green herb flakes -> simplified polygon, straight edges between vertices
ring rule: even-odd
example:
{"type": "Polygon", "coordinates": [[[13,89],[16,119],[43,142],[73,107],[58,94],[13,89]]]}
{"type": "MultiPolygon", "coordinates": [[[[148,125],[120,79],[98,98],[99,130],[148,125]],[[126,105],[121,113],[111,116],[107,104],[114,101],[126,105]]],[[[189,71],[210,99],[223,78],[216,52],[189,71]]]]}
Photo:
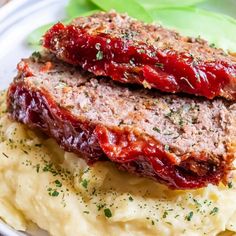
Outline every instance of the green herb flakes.
{"type": "Polygon", "coordinates": [[[164,68],[164,65],[161,63],[156,63],[156,66],[162,69],[164,68]]]}
{"type": "Polygon", "coordinates": [[[168,212],[166,210],[163,214],[162,218],[166,218],[168,214],[168,212]]]}
{"type": "Polygon", "coordinates": [[[36,51],[32,53],[32,56],[38,59],[41,59],[41,55],[40,52],[36,51]]]}
{"type": "Polygon", "coordinates": [[[229,189],[233,188],[233,183],[231,182],[228,183],[228,187],[229,189]]]}
{"type": "Polygon", "coordinates": [[[212,211],[211,210],[210,215],[216,215],[218,213],[219,209],[218,207],[214,207],[212,211]]]}
{"type": "Polygon", "coordinates": [[[153,127],[153,130],[159,133],[161,133],[160,129],[156,127],[153,127]]]}
{"type": "Polygon", "coordinates": [[[88,186],[88,182],[90,182],[86,179],[83,179],[81,183],[84,188],[87,188],[88,186]]]}
{"type": "Polygon", "coordinates": [[[96,55],[96,59],[98,60],[102,60],[103,58],[103,52],[99,50],[96,55]]]}
{"type": "Polygon", "coordinates": [[[209,46],[212,48],[216,48],[216,47],[215,43],[211,43],[209,46]]]}
{"type": "Polygon", "coordinates": [[[47,190],[49,195],[53,197],[57,197],[59,194],[59,193],[56,189],[48,188],[47,190]]]}
{"type": "Polygon", "coordinates": [[[188,221],[192,221],[191,220],[193,216],[193,212],[192,211],[184,218],[188,221]]]}
{"type": "Polygon", "coordinates": [[[164,147],[164,150],[168,152],[169,150],[170,152],[170,148],[169,145],[166,144],[164,147]]]}
{"type": "Polygon", "coordinates": [[[112,216],[112,214],[110,209],[109,208],[105,208],[107,209],[104,209],[104,213],[107,218],[113,217],[112,216]]]}
{"type": "Polygon", "coordinates": [[[56,180],[55,183],[56,187],[62,187],[62,183],[58,180],[56,180]]]}
{"type": "Polygon", "coordinates": [[[106,206],[104,205],[106,204],[98,204],[97,207],[98,212],[99,211],[106,206]]]}
{"type": "Polygon", "coordinates": [[[36,172],[39,173],[40,168],[40,164],[37,164],[36,167],[36,172]]]}
{"type": "Polygon", "coordinates": [[[133,201],[133,199],[130,195],[128,199],[130,200],[128,201],[133,201]]]}

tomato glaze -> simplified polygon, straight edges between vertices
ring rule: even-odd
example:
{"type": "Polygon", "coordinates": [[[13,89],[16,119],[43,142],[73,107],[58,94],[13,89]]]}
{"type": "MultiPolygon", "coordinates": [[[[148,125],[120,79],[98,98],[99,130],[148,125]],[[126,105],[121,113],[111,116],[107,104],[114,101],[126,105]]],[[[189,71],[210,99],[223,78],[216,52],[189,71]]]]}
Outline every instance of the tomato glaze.
{"type": "MultiPolygon", "coordinates": [[[[82,66],[86,70],[92,72],[96,75],[108,76],[115,80],[125,83],[134,83],[141,84],[145,87],[150,88],[155,88],[165,92],[182,92],[206,97],[210,99],[220,95],[226,86],[231,83],[236,72],[236,64],[229,65],[229,63],[224,61],[198,61],[189,53],[180,53],[172,49],[168,49],[160,50],[144,43],[130,41],[117,38],[113,38],[107,34],[101,33],[97,35],[88,34],[85,30],[72,25],[65,26],[59,22],[49,30],[44,37],[44,47],[55,53],[59,58],[69,63],[82,66]]],[[[230,91],[233,93],[228,96],[232,99],[236,99],[236,95],[235,91],[230,91]]]]}
{"type": "Polygon", "coordinates": [[[191,189],[203,187],[210,183],[217,184],[225,177],[227,167],[223,160],[219,159],[219,163],[213,163],[202,154],[200,156],[193,154],[183,161],[168,150],[160,143],[159,143],[151,137],[143,135],[129,128],[112,127],[108,127],[104,125],[91,123],[74,116],[67,110],[59,106],[50,96],[46,91],[30,88],[24,84],[19,82],[12,84],[8,91],[8,110],[12,118],[25,124],[32,128],[38,128],[46,134],[53,138],[67,151],[73,152],[78,154],[87,161],[90,165],[97,161],[109,160],[115,163],[121,169],[137,175],[153,179],[175,189],[191,189]],[[206,171],[202,173],[196,171],[192,171],[192,167],[198,165],[202,165],[206,171]]]}

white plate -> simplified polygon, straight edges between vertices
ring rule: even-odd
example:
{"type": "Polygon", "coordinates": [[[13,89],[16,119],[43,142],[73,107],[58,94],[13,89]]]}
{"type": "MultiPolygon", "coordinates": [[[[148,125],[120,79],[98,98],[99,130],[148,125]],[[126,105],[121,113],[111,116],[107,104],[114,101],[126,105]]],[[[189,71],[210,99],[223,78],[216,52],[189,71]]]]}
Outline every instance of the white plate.
{"type": "Polygon", "coordinates": [[[14,0],[2,8],[0,8],[0,65],[0,89],[6,89],[16,72],[16,65],[22,57],[28,57],[32,53],[32,49],[26,44],[26,39],[30,32],[42,25],[49,23],[54,22],[65,17],[64,8],[66,4],[67,0],[14,0]]]}
{"type": "MultiPolygon", "coordinates": [[[[0,90],[6,89],[9,84],[12,80],[16,73],[16,65],[21,58],[28,57],[33,51],[26,43],[26,39],[30,32],[42,25],[53,22],[55,22],[65,17],[64,8],[68,0],[13,0],[0,9],[0,81],[0,90]]],[[[0,221],[0,236],[22,236],[26,235],[39,236],[49,235],[41,230],[31,231],[26,234],[21,232],[16,232],[4,223],[0,221]]],[[[207,9],[212,9],[226,13],[226,12],[230,15],[236,17],[236,0],[224,0],[229,2],[229,9],[222,9],[221,4],[223,0],[209,0],[213,4],[210,8],[208,4],[203,4],[201,5],[207,9]]]]}
{"type": "MultiPolygon", "coordinates": [[[[26,39],[30,32],[42,25],[62,19],[65,17],[64,8],[66,4],[67,0],[13,0],[0,9],[0,72],[0,90],[7,88],[7,87],[12,80],[16,73],[16,65],[21,58],[28,57],[32,53],[32,49],[26,44],[26,39]]],[[[23,236],[27,235],[38,236],[44,236],[49,235],[38,229],[30,231],[26,234],[22,232],[17,232],[2,222],[0,220],[0,236],[23,236]]]]}

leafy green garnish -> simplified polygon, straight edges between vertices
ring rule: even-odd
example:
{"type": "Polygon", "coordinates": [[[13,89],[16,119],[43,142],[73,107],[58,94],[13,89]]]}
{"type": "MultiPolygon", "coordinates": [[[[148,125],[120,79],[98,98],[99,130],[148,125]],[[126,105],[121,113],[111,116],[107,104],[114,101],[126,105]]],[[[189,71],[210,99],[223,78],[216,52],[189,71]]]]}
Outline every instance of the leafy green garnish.
{"type": "Polygon", "coordinates": [[[196,5],[200,8],[205,9],[211,11],[217,12],[228,15],[228,16],[232,16],[232,17],[236,18],[235,4],[234,6],[233,2],[236,0],[223,0],[225,1],[219,0],[206,0],[208,1],[204,1],[201,3],[196,5]]]}
{"type": "Polygon", "coordinates": [[[141,4],[134,0],[91,0],[91,1],[104,11],[108,11],[113,9],[117,11],[117,12],[126,13],[130,16],[143,21],[149,23],[153,21],[152,18],[148,12],[143,8],[141,4]]]}
{"type": "Polygon", "coordinates": [[[219,47],[227,51],[236,51],[236,20],[228,16],[196,8],[191,7],[173,8],[161,8],[151,9],[150,11],[155,23],[159,23],[167,27],[172,28],[177,30],[184,35],[195,37],[200,36],[205,39],[219,47]]]}
{"type": "Polygon", "coordinates": [[[67,6],[66,7],[66,12],[68,16],[68,17],[73,18],[83,14],[87,12],[93,11],[95,10],[99,10],[99,8],[94,4],[90,1],[86,0],[70,0],[67,6]]]}
{"type": "Polygon", "coordinates": [[[92,15],[101,11],[100,9],[96,9],[96,10],[89,11],[79,15],[80,16],[84,17],[92,15]]]}
{"type": "Polygon", "coordinates": [[[146,1],[141,0],[137,0],[141,5],[147,9],[163,7],[179,7],[188,6],[192,6],[196,4],[207,0],[144,0],[146,1]]]}
{"type": "Polygon", "coordinates": [[[27,39],[28,44],[31,46],[36,47],[36,46],[39,47],[40,45],[40,41],[42,37],[46,32],[53,24],[48,24],[44,25],[36,29],[31,33],[29,35],[27,39]]]}

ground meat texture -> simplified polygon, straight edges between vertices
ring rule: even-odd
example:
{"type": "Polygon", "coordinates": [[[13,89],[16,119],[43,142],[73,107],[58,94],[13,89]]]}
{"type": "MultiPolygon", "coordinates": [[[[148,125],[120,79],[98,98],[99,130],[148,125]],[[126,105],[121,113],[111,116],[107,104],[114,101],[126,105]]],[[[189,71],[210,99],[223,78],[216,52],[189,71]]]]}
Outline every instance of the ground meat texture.
{"type": "Polygon", "coordinates": [[[210,183],[218,184],[221,180],[225,181],[232,167],[232,163],[235,157],[236,129],[236,104],[222,99],[216,99],[212,101],[188,97],[179,97],[175,95],[168,95],[134,86],[126,87],[106,78],[97,78],[88,73],[63,63],[49,55],[36,54],[32,57],[21,61],[18,66],[18,74],[8,91],[8,110],[12,118],[34,128],[38,128],[55,139],[67,151],[81,154],[91,164],[96,161],[109,160],[117,164],[118,168],[135,174],[153,179],[176,189],[190,189],[203,187],[210,183]]]}
{"type": "Polygon", "coordinates": [[[141,84],[146,88],[155,88],[167,92],[175,93],[182,92],[206,97],[210,99],[218,96],[222,96],[231,100],[236,100],[236,58],[226,54],[223,50],[210,47],[205,40],[197,38],[182,37],[177,33],[159,26],[149,25],[135,20],[125,15],[121,15],[114,12],[108,13],[100,13],[87,17],[80,17],[76,19],[68,26],[59,23],[53,26],[44,36],[43,45],[52,52],[59,58],[74,65],[80,65],[85,69],[97,75],[109,76],[114,80],[124,83],[141,84]]]}

